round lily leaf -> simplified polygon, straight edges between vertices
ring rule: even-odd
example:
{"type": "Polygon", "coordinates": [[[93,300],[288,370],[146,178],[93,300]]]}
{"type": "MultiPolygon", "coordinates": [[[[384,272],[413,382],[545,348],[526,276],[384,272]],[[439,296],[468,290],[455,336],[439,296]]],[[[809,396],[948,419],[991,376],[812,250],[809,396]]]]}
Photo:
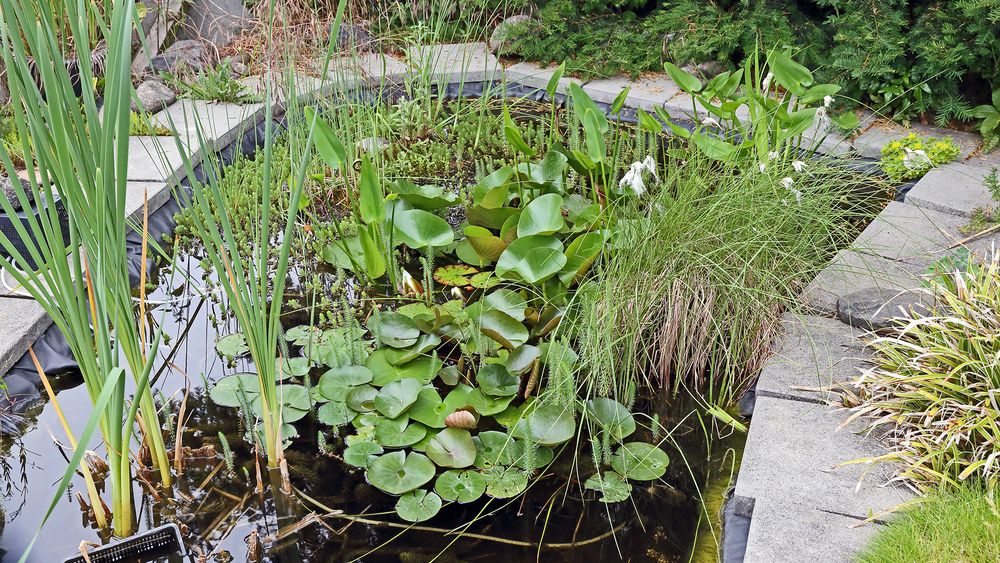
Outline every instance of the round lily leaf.
{"type": "Polygon", "coordinates": [[[519,292],[506,288],[502,288],[494,291],[485,296],[482,301],[482,311],[497,310],[503,312],[518,321],[523,321],[525,318],[525,311],[527,307],[527,301],[519,292]]]}
{"type": "Polygon", "coordinates": [[[455,365],[449,365],[438,371],[438,376],[445,385],[453,386],[457,384],[461,376],[461,374],[455,365]]]}
{"type": "Polygon", "coordinates": [[[535,346],[524,344],[511,351],[505,363],[508,370],[513,373],[519,375],[523,374],[529,370],[533,364],[541,355],[541,349],[535,346]]]}
{"type": "Polygon", "coordinates": [[[634,417],[624,405],[612,399],[604,397],[598,397],[587,402],[586,408],[589,416],[594,418],[603,430],[607,432],[612,439],[618,441],[632,434],[637,429],[634,417]]]}
{"type": "Polygon", "coordinates": [[[441,339],[435,334],[421,334],[416,343],[409,347],[400,349],[385,349],[383,352],[387,361],[394,366],[398,366],[404,364],[428,353],[440,345],[441,339]]]}
{"type": "Polygon", "coordinates": [[[504,411],[510,404],[516,395],[504,397],[493,397],[485,395],[481,390],[475,389],[467,396],[467,404],[476,410],[476,412],[484,416],[490,416],[504,411]]]}
{"type": "Polygon", "coordinates": [[[384,385],[374,399],[374,405],[377,411],[389,418],[395,418],[407,410],[416,400],[423,386],[421,381],[414,379],[403,379],[384,385]]]}
{"type": "Polygon", "coordinates": [[[395,419],[382,419],[376,424],[375,431],[375,437],[379,444],[388,448],[399,448],[409,446],[418,442],[426,436],[427,432],[427,428],[421,424],[417,423],[410,423],[408,417],[401,416],[395,419]]]}
{"type": "MultiPolygon", "coordinates": [[[[286,384],[277,386],[276,391],[281,410],[281,418],[286,423],[294,422],[304,417],[312,409],[312,402],[308,388],[301,385],[290,385],[286,384]]],[[[260,404],[262,398],[258,397],[258,399],[251,404],[255,407],[260,404]]]]}
{"type": "Polygon", "coordinates": [[[606,472],[602,474],[595,474],[588,478],[584,484],[585,489],[594,490],[602,494],[600,501],[606,503],[611,503],[625,501],[630,497],[632,490],[632,485],[624,478],[619,474],[615,472],[606,472]]]}
{"type": "Polygon", "coordinates": [[[367,468],[373,460],[384,452],[383,447],[376,442],[368,441],[362,441],[351,444],[343,452],[343,460],[350,465],[361,468],[367,468]]]}
{"type": "Polygon", "coordinates": [[[520,494],[526,489],[528,482],[528,477],[521,469],[514,467],[495,466],[483,473],[487,483],[486,490],[487,495],[496,498],[511,498],[520,494]]]}
{"type": "Polygon", "coordinates": [[[560,271],[568,260],[563,252],[563,244],[557,237],[548,235],[534,235],[519,238],[512,242],[497,261],[496,274],[503,278],[533,284],[541,282],[551,277],[560,271]]]}
{"type": "Polygon", "coordinates": [[[249,352],[249,348],[246,342],[245,337],[242,333],[236,333],[223,337],[216,342],[216,350],[221,356],[232,359],[245,355],[249,352]]]}
{"type": "Polygon", "coordinates": [[[353,410],[362,413],[370,412],[375,409],[374,402],[375,398],[378,393],[378,389],[370,385],[362,385],[352,389],[346,394],[345,401],[348,406],[353,410]]]}
{"type": "Polygon", "coordinates": [[[363,366],[346,366],[338,368],[333,368],[324,373],[320,378],[317,387],[322,396],[331,401],[345,401],[348,392],[354,388],[371,382],[373,378],[372,371],[363,366]]]}
{"type": "Polygon", "coordinates": [[[453,264],[439,267],[435,269],[433,276],[434,280],[443,285],[450,286],[466,286],[470,284],[470,276],[479,272],[475,267],[465,264],[453,264]]]}
{"type": "Polygon", "coordinates": [[[610,462],[615,471],[629,479],[644,481],[654,480],[663,476],[669,463],[667,454],[654,445],[643,442],[630,442],[622,446],[612,457],[610,462]]]}
{"type": "Polygon", "coordinates": [[[417,453],[406,453],[402,451],[395,451],[383,455],[375,459],[369,466],[366,476],[370,484],[389,494],[398,495],[417,489],[429,481],[434,477],[436,470],[435,466],[425,455],[417,453]]]}
{"type": "Polygon", "coordinates": [[[480,315],[478,320],[481,332],[509,350],[513,349],[525,343],[529,337],[528,329],[519,321],[504,312],[497,310],[490,310],[480,315]]]}
{"type": "Polygon", "coordinates": [[[435,482],[434,491],[443,499],[449,501],[456,501],[460,503],[467,503],[477,500],[485,493],[486,485],[486,479],[481,473],[471,470],[449,470],[439,475],[435,482]]]}
{"type": "Polygon", "coordinates": [[[505,433],[496,431],[485,431],[472,438],[478,452],[474,463],[476,467],[486,469],[498,465],[504,466],[513,465],[516,439],[505,433]]]}
{"type": "Polygon", "coordinates": [[[392,183],[390,190],[415,208],[430,211],[455,205],[458,201],[458,195],[435,185],[417,185],[406,179],[401,179],[392,183]]]}
{"type": "Polygon", "coordinates": [[[556,445],[568,441],[575,435],[576,425],[573,417],[574,413],[573,409],[567,406],[550,404],[548,405],[540,405],[530,410],[526,417],[517,422],[512,430],[512,435],[518,438],[529,439],[535,443],[542,445],[556,445]]]}
{"type": "Polygon", "coordinates": [[[445,428],[444,419],[449,413],[439,394],[433,387],[424,387],[419,393],[416,400],[407,412],[408,416],[412,419],[432,428],[445,428]]]}
{"type": "Polygon", "coordinates": [[[517,227],[518,236],[523,237],[535,235],[550,235],[563,228],[564,222],[561,210],[563,199],[559,194],[550,193],[535,198],[522,210],[517,227]]]}
{"type": "Polygon", "coordinates": [[[455,254],[458,259],[465,263],[475,267],[480,268],[491,264],[491,261],[479,256],[468,239],[462,239],[455,248],[455,254]]]}
{"type": "Polygon", "coordinates": [[[437,494],[422,489],[418,489],[403,495],[397,501],[395,509],[399,517],[404,520],[411,522],[422,522],[428,520],[438,513],[442,506],[442,499],[437,494]]]}
{"type": "Polygon", "coordinates": [[[450,225],[443,219],[429,212],[417,209],[413,209],[396,213],[393,220],[394,229],[398,239],[411,248],[418,249],[429,247],[441,247],[451,244],[454,240],[454,233],[450,225]]]}
{"type": "Polygon", "coordinates": [[[483,227],[474,225],[469,225],[463,231],[467,240],[478,256],[487,261],[491,262],[497,260],[506,248],[507,244],[504,240],[496,235],[491,231],[483,227]]]}
{"type": "Polygon", "coordinates": [[[366,365],[373,373],[372,385],[382,386],[394,381],[402,379],[415,379],[427,383],[434,379],[443,364],[436,354],[423,355],[398,366],[391,363],[388,358],[388,350],[382,349],[373,352],[366,361],[366,365]]]}
{"type": "Polygon", "coordinates": [[[344,402],[336,401],[330,401],[321,406],[317,412],[317,419],[322,423],[333,427],[344,425],[352,420],[355,414],[344,402]]]}
{"type": "Polygon", "coordinates": [[[435,435],[427,445],[426,453],[428,457],[441,467],[462,468],[472,465],[476,457],[476,448],[470,433],[466,430],[455,428],[446,428],[435,435]]]}
{"type": "Polygon", "coordinates": [[[240,407],[243,403],[250,404],[259,394],[259,384],[258,375],[254,373],[237,373],[220,379],[212,388],[208,394],[215,404],[225,407],[240,407]]]}
{"type": "Polygon", "coordinates": [[[395,348],[405,348],[416,343],[419,336],[420,332],[415,323],[410,317],[397,313],[388,313],[381,316],[378,328],[378,332],[381,342],[386,345],[395,348]]]}
{"type": "Polygon", "coordinates": [[[362,430],[371,435],[373,440],[375,426],[385,418],[375,412],[367,412],[365,413],[358,413],[351,421],[353,426],[359,430],[358,434],[346,436],[345,440],[348,445],[357,437],[362,435],[362,430]]]}
{"type": "Polygon", "coordinates": [[[315,344],[320,341],[323,331],[317,327],[312,327],[308,325],[299,325],[284,332],[284,337],[286,341],[295,346],[303,347],[307,345],[310,341],[315,344]]]}
{"type": "Polygon", "coordinates": [[[488,271],[486,272],[481,272],[472,276],[470,279],[470,285],[475,288],[482,289],[489,289],[499,284],[500,280],[493,271],[488,271]]]}
{"type": "Polygon", "coordinates": [[[505,397],[517,394],[520,384],[520,379],[510,373],[504,365],[500,364],[486,364],[479,371],[476,376],[476,382],[483,393],[490,396],[497,397],[505,397]]]}
{"type": "Polygon", "coordinates": [[[292,377],[302,377],[308,374],[312,364],[309,358],[305,357],[293,357],[289,358],[284,358],[276,362],[276,372],[278,380],[283,380],[292,377]]]}

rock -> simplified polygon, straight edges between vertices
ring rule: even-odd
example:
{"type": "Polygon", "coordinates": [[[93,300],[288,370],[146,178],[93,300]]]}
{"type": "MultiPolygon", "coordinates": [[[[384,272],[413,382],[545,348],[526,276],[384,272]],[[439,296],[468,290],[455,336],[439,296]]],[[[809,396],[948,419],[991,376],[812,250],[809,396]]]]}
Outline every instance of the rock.
{"type": "Polygon", "coordinates": [[[192,0],[185,12],[181,31],[176,35],[179,40],[191,39],[204,41],[212,45],[217,49],[221,49],[229,45],[232,41],[241,31],[249,26],[250,18],[242,0],[192,0]]]}
{"type": "Polygon", "coordinates": [[[150,63],[151,68],[158,72],[169,72],[173,74],[179,74],[189,72],[198,72],[214,63],[212,53],[202,41],[189,39],[176,41],[162,53],[153,58],[150,63]]]}
{"type": "MultiPolygon", "coordinates": [[[[0,190],[10,203],[15,210],[21,210],[21,205],[16,192],[16,187],[8,176],[4,175],[0,175],[0,190]]],[[[25,192],[26,197],[29,201],[33,201],[33,194],[30,182],[26,179],[22,178],[18,178],[25,192]]]]}
{"type": "Polygon", "coordinates": [[[227,57],[221,62],[228,67],[230,76],[235,79],[239,79],[245,77],[249,71],[247,64],[243,59],[244,59],[249,57],[241,56],[227,57]]]}
{"type": "Polygon", "coordinates": [[[519,14],[508,17],[502,21],[496,26],[491,34],[487,43],[491,53],[497,53],[504,47],[506,42],[509,41],[512,28],[518,25],[531,21],[533,18],[524,14],[519,14]]]}
{"type": "Polygon", "coordinates": [[[700,63],[696,66],[697,71],[706,79],[710,79],[722,73],[727,69],[720,62],[713,60],[700,63]]]}
{"type": "Polygon", "coordinates": [[[168,86],[157,80],[149,79],[142,82],[136,89],[137,100],[132,102],[132,110],[138,112],[144,111],[150,114],[158,113],[176,101],[176,94],[168,86]]]}
{"type": "Polygon", "coordinates": [[[374,44],[374,40],[365,28],[358,25],[343,23],[338,31],[337,40],[337,49],[342,52],[354,50],[359,53],[370,52],[374,44]]]}
{"type": "Polygon", "coordinates": [[[380,151],[389,146],[389,142],[385,139],[380,137],[370,137],[358,140],[355,147],[358,152],[374,153],[372,152],[380,151]]]}
{"type": "Polygon", "coordinates": [[[884,288],[868,287],[843,296],[838,300],[837,313],[840,321],[855,327],[870,330],[881,330],[891,325],[893,319],[912,313],[919,315],[928,315],[933,304],[933,298],[926,292],[916,290],[902,291],[884,288]]]}

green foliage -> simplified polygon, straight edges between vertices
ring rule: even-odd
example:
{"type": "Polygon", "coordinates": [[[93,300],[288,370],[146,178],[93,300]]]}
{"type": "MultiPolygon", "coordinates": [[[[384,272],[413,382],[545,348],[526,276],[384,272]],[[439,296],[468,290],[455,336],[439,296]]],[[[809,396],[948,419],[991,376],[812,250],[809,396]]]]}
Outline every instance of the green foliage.
{"type": "Polygon", "coordinates": [[[241,83],[234,77],[227,62],[223,62],[216,66],[204,69],[193,76],[183,76],[165,72],[160,75],[165,83],[178,92],[180,97],[201,100],[240,104],[247,104],[261,101],[261,97],[247,93],[241,83]]]}
{"type": "Polygon", "coordinates": [[[902,139],[891,142],[882,147],[880,166],[893,182],[916,179],[921,177],[933,168],[954,160],[959,154],[960,150],[951,138],[940,140],[933,137],[920,137],[915,133],[911,133],[902,139]]]}
{"type": "Polygon", "coordinates": [[[861,563],[894,563],[908,561],[942,561],[965,562],[1000,561],[1000,520],[995,503],[995,492],[966,484],[952,494],[936,494],[920,500],[889,521],[888,525],[880,528],[867,546],[856,558],[861,563]]]}
{"type": "Polygon", "coordinates": [[[1000,87],[992,91],[991,104],[984,104],[976,107],[971,110],[971,116],[981,119],[979,130],[984,140],[983,152],[987,152],[991,151],[1000,146],[1000,87]]]}
{"type": "Polygon", "coordinates": [[[174,134],[172,130],[158,125],[154,125],[150,114],[143,112],[139,112],[131,111],[129,118],[129,136],[171,136],[174,134]]]}

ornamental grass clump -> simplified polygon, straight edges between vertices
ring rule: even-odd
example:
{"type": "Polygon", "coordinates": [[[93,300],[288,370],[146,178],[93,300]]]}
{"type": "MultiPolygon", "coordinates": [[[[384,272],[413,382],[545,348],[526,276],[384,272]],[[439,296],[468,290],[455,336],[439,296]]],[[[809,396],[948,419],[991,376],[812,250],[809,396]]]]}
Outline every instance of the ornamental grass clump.
{"type": "Polygon", "coordinates": [[[928,315],[899,319],[896,325],[870,343],[875,352],[874,365],[855,382],[858,393],[851,420],[861,417],[870,418],[869,431],[884,432],[890,451],[882,456],[855,461],[864,463],[887,461],[902,464],[899,479],[919,489],[955,489],[964,480],[980,480],[995,488],[1000,474],[1000,341],[1000,254],[995,254],[988,264],[980,266],[969,263],[964,272],[957,269],[947,276],[928,282],[936,303],[928,315]]]}

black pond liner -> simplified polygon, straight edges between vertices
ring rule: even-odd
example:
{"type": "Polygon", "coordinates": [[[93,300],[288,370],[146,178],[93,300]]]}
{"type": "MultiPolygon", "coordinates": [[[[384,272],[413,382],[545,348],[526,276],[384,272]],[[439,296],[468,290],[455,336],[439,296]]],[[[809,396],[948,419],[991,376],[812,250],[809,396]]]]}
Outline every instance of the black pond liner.
{"type": "MultiPolygon", "coordinates": [[[[18,416],[42,401],[41,382],[31,357],[26,352],[3,377],[5,396],[0,398],[0,434],[19,435],[21,431],[18,416]]],[[[456,82],[432,87],[432,93],[446,100],[489,96],[525,99],[538,102],[553,102],[561,109],[568,99],[562,93],[550,98],[545,90],[515,83],[485,82],[456,82]]],[[[737,563],[743,561],[753,504],[751,499],[733,498],[731,494],[723,506],[723,540],[721,560],[727,563],[737,563]]],[[[206,163],[213,163],[221,169],[235,161],[239,155],[250,156],[264,145],[267,114],[261,113],[257,122],[243,130],[238,138],[216,152],[213,158],[204,158],[192,171],[194,180],[202,183],[207,177],[206,163]]],[[[59,374],[73,371],[78,367],[60,330],[53,325],[33,343],[32,347],[44,372],[48,374],[59,374]]],[[[149,236],[154,240],[162,240],[164,236],[171,238],[175,227],[174,216],[183,206],[177,195],[193,188],[192,177],[186,176],[180,180],[172,198],[149,217],[149,236]]],[[[406,97],[405,89],[401,85],[389,84],[381,88],[360,87],[340,92],[353,102],[392,104],[406,97]]],[[[127,236],[127,255],[130,281],[137,286],[142,268],[150,275],[156,265],[152,257],[142,263],[142,234],[133,232],[127,236]]],[[[884,176],[874,159],[856,158],[847,162],[848,167],[873,176],[884,176]]],[[[751,388],[740,402],[740,414],[746,418],[752,415],[755,391],[751,388]]],[[[273,115],[274,136],[286,129],[284,107],[276,106],[273,115]]],[[[624,123],[637,124],[636,109],[625,107],[613,118],[624,123]]],[[[900,202],[913,183],[897,187],[896,198],[900,202]]],[[[679,125],[690,131],[696,126],[693,122],[679,121],[679,125]]],[[[608,115],[611,104],[595,102],[608,115]]],[[[188,191],[181,199],[189,200],[188,191]]],[[[670,132],[665,124],[664,131],[670,132]]]]}

